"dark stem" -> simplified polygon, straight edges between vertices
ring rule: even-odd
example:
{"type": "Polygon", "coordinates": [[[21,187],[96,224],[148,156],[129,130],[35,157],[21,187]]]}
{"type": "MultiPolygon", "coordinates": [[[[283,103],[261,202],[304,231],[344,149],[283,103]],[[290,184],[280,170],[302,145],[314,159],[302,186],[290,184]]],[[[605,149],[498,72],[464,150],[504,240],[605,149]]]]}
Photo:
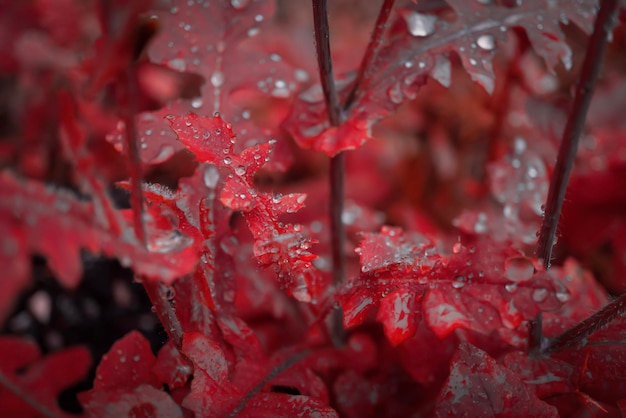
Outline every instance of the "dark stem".
{"type": "MultiPolygon", "coordinates": [[[[128,87],[128,95],[125,113],[127,161],[131,184],[131,205],[133,212],[134,231],[140,244],[146,248],[147,240],[143,217],[143,194],[141,182],[142,176],[142,170],[134,116],[138,110],[136,99],[139,95],[139,90],[132,66],[129,65],[126,72],[128,87]]],[[[142,278],[142,283],[154,307],[156,313],[166,332],[177,347],[181,347],[183,330],[175,312],[175,309],[168,297],[168,287],[162,283],[142,278]]]]}
{"type": "Polygon", "coordinates": [[[611,322],[616,318],[622,315],[626,312],[626,294],[623,294],[600,310],[575,326],[556,337],[546,339],[547,343],[541,344],[545,346],[540,348],[540,352],[544,354],[548,354],[560,351],[569,348],[584,346],[588,337],[611,322]]]}
{"type": "MultiPolygon", "coordinates": [[[[320,79],[324,94],[330,125],[337,127],[343,122],[343,118],[333,73],[330,46],[327,0],[312,0],[315,34],[315,40],[320,79]]],[[[344,244],[346,240],[346,234],[345,227],[342,221],[342,215],[344,207],[344,178],[345,166],[344,155],[341,153],[331,158],[330,167],[330,208],[333,281],[336,287],[342,283],[346,274],[346,261],[344,253],[344,244]]],[[[336,346],[342,346],[345,340],[342,313],[340,309],[335,309],[332,314],[332,326],[331,333],[333,341],[336,346]]]]}
{"type": "Polygon", "coordinates": [[[613,29],[616,19],[619,0],[603,0],[594,26],[594,30],[588,44],[579,80],[577,86],[573,106],[569,114],[559,150],[557,160],[551,180],[543,222],[541,226],[537,250],[537,257],[543,260],[546,269],[550,267],[554,240],[567,187],[587,113],[600,69],[602,60],[606,49],[607,39],[613,29]]]}
{"type": "Polygon", "coordinates": [[[307,349],[294,354],[275,367],[256,385],[248,392],[237,406],[231,412],[227,417],[230,418],[237,416],[246,406],[249,401],[265,387],[268,383],[312,353],[312,349],[307,349]]]}
{"type": "Polygon", "coordinates": [[[335,127],[341,125],[341,109],[335,83],[332,65],[329,34],[329,29],[327,0],[312,0],[314,22],[315,42],[319,70],[320,80],[323,90],[330,124],[335,127]]]}
{"type": "Polygon", "coordinates": [[[126,135],[127,165],[130,177],[131,195],[131,206],[133,210],[133,220],[135,233],[137,238],[142,245],[146,246],[146,235],[143,220],[143,195],[141,183],[142,177],[142,168],[135,126],[135,113],[137,109],[136,98],[139,94],[139,90],[133,69],[133,67],[129,65],[126,72],[126,76],[128,85],[128,100],[125,118],[126,130],[126,135]]]}
{"type": "Polygon", "coordinates": [[[38,401],[32,397],[15,383],[11,379],[5,375],[3,371],[0,371],[0,386],[3,386],[8,391],[12,393],[16,396],[21,399],[42,416],[48,418],[59,418],[60,416],[56,413],[52,411],[46,406],[42,404],[38,401]]]}
{"type": "Polygon", "coordinates": [[[372,65],[377,56],[383,41],[383,35],[388,25],[388,21],[395,2],[395,0],[384,0],[377,18],[376,24],[361,63],[357,77],[344,105],[344,110],[349,109],[357,97],[359,91],[363,86],[363,80],[368,80],[373,70],[372,65]]]}

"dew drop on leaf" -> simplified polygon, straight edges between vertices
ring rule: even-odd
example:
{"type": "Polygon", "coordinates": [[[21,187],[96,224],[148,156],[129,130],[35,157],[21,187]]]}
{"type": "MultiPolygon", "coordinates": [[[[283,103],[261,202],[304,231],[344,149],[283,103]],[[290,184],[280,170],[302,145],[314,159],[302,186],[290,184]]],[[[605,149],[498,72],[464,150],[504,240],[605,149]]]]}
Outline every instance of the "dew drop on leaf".
{"type": "Polygon", "coordinates": [[[203,102],[202,98],[199,97],[197,98],[192,99],[191,104],[191,106],[195,109],[202,107],[203,103],[203,102]]]}
{"type": "Polygon", "coordinates": [[[510,283],[506,285],[505,286],[505,290],[510,293],[514,293],[517,289],[517,284],[515,283],[510,283]]]}
{"type": "Polygon", "coordinates": [[[219,173],[216,167],[212,165],[210,165],[205,169],[203,177],[204,182],[207,187],[211,189],[215,189],[217,185],[217,183],[219,179],[219,173]]]}
{"type": "Polygon", "coordinates": [[[535,289],[532,294],[532,298],[535,302],[540,303],[546,300],[546,299],[548,295],[548,291],[545,289],[535,289]]]}
{"type": "Polygon", "coordinates": [[[248,6],[249,0],[231,0],[230,3],[233,8],[240,10],[248,6]]]}
{"type": "Polygon", "coordinates": [[[493,36],[491,35],[486,34],[478,37],[477,42],[478,46],[483,49],[486,50],[493,50],[495,46],[495,41],[493,36]]]}
{"type": "Polygon", "coordinates": [[[224,75],[222,72],[216,71],[211,75],[210,80],[211,84],[215,87],[217,88],[223,85],[224,81],[224,75]]]}
{"type": "Polygon", "coordinates": [[[516,282],[528,280],[533,276],[534,272],[534,267],[532,263],[528,258],[524,257],[513,257],[505,260],[505,274],[506,278],[512,281],[516,282]]]}
{"type": "Polygon", "coordinates": [[[406,23],[409,31],[413,36],[418,37],[425,37],[433,33],[435,29],[435,24],[438,19],[434,16],[430,15],[426,15],[418,13],[410,13],[405,16],[406,23]]]}

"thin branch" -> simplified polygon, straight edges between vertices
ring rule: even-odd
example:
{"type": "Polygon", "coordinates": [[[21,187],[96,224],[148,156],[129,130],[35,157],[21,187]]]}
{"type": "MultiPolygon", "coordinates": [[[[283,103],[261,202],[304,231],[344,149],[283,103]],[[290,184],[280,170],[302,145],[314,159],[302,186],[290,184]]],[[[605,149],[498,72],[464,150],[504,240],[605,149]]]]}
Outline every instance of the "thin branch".
{"type": "Polygon", "coordinates": [[[0,370],[0,386],[2,386],[19,398],[21,399],[36,411],[44,417],[49,418],[60,418],[60,415],[52,411],[46,406],[42,404],[27,393],[15,383],[5,375],[3,371],[0,370]]]}
{"type": "Polygon", "coordinates": [[[603,0],[594,26],[594,30],[588,44],[578,84],[576,90],[573,106],[569,115],[559,150],[557,160],[551,180],[543,222],[541,226],[537,250],[537,257],[543,260],[546,269],[550,267],[554,240],[567,187],[587,113],[599,73],[608,38],[615,24],[619,0],[603,0]]]}
{"type": "MultiPolygon", "coordinates": [[[[143,217],[143,192],[141,183],[142,177],[142,170],[135,124],[135,115],[138,111],[137,98],[139,94],[139,90],[133,68],[129,65],[126,72],[128,94],[124,118],[126,126],[126,139],[127,161],[131,184],[131,205],[133,212],[133,220],[135,233],[141,245],[147,247],[147,239],[143,217]]],[[[140,278],[142,283],[159,319],[168,335],[177,347],[181,348],[183,331],[174,306],[168,297],[169,290],[167,286],[162,283],[140,278]]]]}
{"type": "MultiPolygon", "coordinates": [[[[340,104],[335,83],[332,65],[330,46],[327,0],[312,0],[315,34],[315,40],[320,79],[324,94],[330,125],[337,127],[343,122],[342,110],[340,104]]],[[[344,157],[341,153],[331,158],[330,167],[330,206],[331,236],[333,271],[333,281],[336,287],[343,282],[346,275],[346,260],[344,252],[346,237],[345,226],[342,221],[342,216],[344,208],[344,182],[345,164],[344,157]]],[[[342,345],[345,339],[341,309],[335,309],[332,314],[332,324],[331,335],[336,346],[342,345]]]]}
{"type": "Polygon", "coordinates": [[[133,67],[129,65],[126,72],[126,76],[128,88],[128,101],[124,119],[126,127],[126,135],[127,167],[129,171],[131,191],[131,205],[133,213],[133,220],[135,233],[140,243],[145,246],[146,244],[146,234],[143,219],[143,193],[141,184],[142,176],[142,168],[136,131],[135,120],[135,114],[138,110],[136,99],[139,93],[136,77],[134,73],[133,67]]]}
{"type": "Polygon", "coordinates": [[[600,310],[573,327],[556,337],[547,339],[540,351],[542,354],[548,354],[560,351],[569,348],[577,347],[585,345],[587,337],[599,330],[626,312],[626,294],[623,294],[600,310]]]}
{"type": "Polygon", "coordinates": [[[237,406],[228,416],[228,418],[236,417],[246,406],[248,402],[266,386],[270,382],[305,358],[314,351],[311,349],[306,349],[292,355],[274,368],[258,383],[246,394],[237,406]]]}
{"type": "Polygon", "coordinates": [[[324,94],[329,120],[331,125],[336,127],[341,124],[341,108],[335,83],[331,56],[327,0],[312,0],[315,34],[315,43],[319,70],[320,80],[324,94]]]}
{"type": "Polygon", "coordinates": [[[363,81],[369,79],[373,68],[373,64],[378,54],[383,42],[383,35],[388,25],[388,21],[395,2],[395,0],[385,0],[382,5],[371,37],[361,63],[357,77],[344,105],[344,110],[349,109],[357,97],[359,91],[363,86],[363,81]]]}

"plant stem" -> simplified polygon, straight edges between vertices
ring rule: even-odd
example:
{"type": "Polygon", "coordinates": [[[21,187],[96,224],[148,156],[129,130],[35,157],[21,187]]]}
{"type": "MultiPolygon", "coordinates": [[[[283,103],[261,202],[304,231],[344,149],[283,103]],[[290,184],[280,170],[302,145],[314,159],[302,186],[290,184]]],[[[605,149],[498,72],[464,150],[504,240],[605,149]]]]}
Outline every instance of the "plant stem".
{"type": "Polygon", "coordinates": [[[315,40],[316,50],[319,70],[320,80],[323,90],[330,124],[335,127],[341,125],[341,109],[335,83],[332,65],[329,34],[329,29],[327,0],[312,0],[313,9],[315,40]]]}
{"type": "Polygon", "coordinates": [[[549,354],[569,348],[585,345],[586,338],[605,326],[618,317],[626,312],[626,294],[623,294],[600,310],[573,327],[556,337],[547,339],[547,344],[539,350],[544,354],[549,354]]]}
{"type": "MultiPolygon", "coordinates": [[[[330,124],[335,127],[339,126],[343,121],[342,112],[334,80],[330,47],[327,0],[312,0],[315,34],[315,41],[320,79],[324,94],[330,124]]],[[[344,207],[344,185],[345,159],[343,153],[331,157],[330,166],[330,204],[331,238],[333,270],[333,283],[337,288],[343,281],[346,274],[346,261],[344,251],[346,236],[345,226],[342,221],[342,215],[344,207]]],[[[345,340],[342,313],[340,309],[333,309],[331,321],[331,335],[335,346],[342,346],[345,340]]]]}
{"type": "Polygon", "coordinates": [[[543,260],[546,269],[550,268],[554,240],[567,187],[587,113],[599,73],[603,57],[606,49],[607,39],[613,29],[616,19],[619,0],[603,0],[594,26],[594,30],[587,47],[579,81],[577,85],[573,106],[569,114],[559,150],[557,160],[551,180],[543,222],[541,226],[537,250],[537,257],[543,260]]]}
{"type": "Polygon", "coordinates": [[[385,0],[382,5],[371,37],[361,63],[357,77],[344,105],[344,110],[349,109],[357,97],[359,91],[363,86],[363,80],[368,80],[373,69],[372,65],[377,56],[383,41],[383,35],[387,27],[387,23],[396,0],[385,0]]]}
{"type": "Polygon", "coordinates": [[[48,418],[59,418],[60,416],[56,413],[52,411],[46,406],[42,404],[27,393],[15,383],[11,379],[5,375],[3,371],[0,371],[0,386],[4,387],[8,391],[12,393],[16,396],[21,399],[42,416],[48,418]]]}
{"type": "MultiPolygon", "coordinates": [[[[127,163],[131,182],[131,205],[133,212],[134,230],[140,245],[147,247],[147,238],[143,218],[143,193],[141,184],[142,172],[134,115],[138,112],[138,106],[136,100],[139,94],[139,90],[133,68],[129,65],[126,71],[126,75],[128,86],[128,94],[125,118],[126,132],[127,163]]],[[[140,279],[154,307],[155,311],[167,334],[177,347],[181,347],[183,330],[179,320],[176,315],[175,308],[167,297],[168,289],[163,283],[151,281],[147,279],[140,279]]]]}

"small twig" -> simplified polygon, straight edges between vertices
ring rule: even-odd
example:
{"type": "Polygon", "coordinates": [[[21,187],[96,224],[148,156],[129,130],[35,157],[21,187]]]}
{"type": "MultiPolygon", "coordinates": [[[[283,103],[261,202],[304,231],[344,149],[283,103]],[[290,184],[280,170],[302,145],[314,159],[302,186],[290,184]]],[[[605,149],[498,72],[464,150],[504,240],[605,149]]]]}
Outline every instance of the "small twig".
{"type": "MultiPolygon", "coordinates": [[[[336,88],[332,66],[330,47],[327,0],[312,0],[315,34],[315,41],[321,84],[323,89],[330,125],[337,127],[343,122],[342,112],[336,88]]],[[[341,153],[331,158],[330,165],[330,206],[331,236],[333,271],[333,281],[336,287],[342,283],[346,275],[346,261],[344,251],[346,236],[345,226],[342,221],[342,216],[344,208],[344,180],[345,166],[344,155],[341,153]]],[[[336,346],[342,346],[345,340],[342,313],[340,309],[335,309],[332,314],[332,326],[331,335],[336,346]]]]}
{"type": "MultiPolygon", "coordinates": [[[[129,65],[126,71],[126,78],[128,89],[128,94],[124,118],[126,126],[126,136],[127,164],[130,176],[131,186],[131,205],[133,212],[134,230],[140,245],[147,247],[147,239],[143,217],[143,192],[141,183],[142,175],[142,170],[136,131],[134,115],[138,112],[137,98],[140,93],[132,66],[129,65]]],[[[141,277],[142,283],[159,319],[168,335],[177,347],[181,348],[183,331],[174,307],[168,297],[168,287],[162,283],[151,281],[141,277]]]]}
{"type": "Polygon", "coordinates": [[[131,191],[131,205],[133,213],[133,219],[135,234],[141,245],[146,245],[146,234],[143,219],[143,193],[141,184],[142,174],[142,169],[137,138],[135,122],[135,114],[137,110],[136,98],[139,93],[137,82],[132,66],[129,65],[126,71],[126,75],[128,90],[127,107],[125,111],[124,119],[126,127],[126,135],[127,167],[129,171],[131,191]]]}
{"type": "Polygon", "coordinates": [[[248,392],[237,406],[228,414],[228,418],[232,418],[239,414],[246,406],[249,401],[265,387],[268,383],[312,353],[313,349],[306,349],[292,355],[280,364],[275,367],[258,383],[248,392]]]}
{"type": "Polygon", "coordinates": [[[395,0],[385,0],[382,5],[371,37],[361,63],[357,77],[342,109],[346,110],[350,108],[357,97],[359,91],[363,86],[363,81],[369,79],[373,69],[372,66],[382,45],[384,32],[387,28],[389,18],[395,2],[395,0]]]}
{"type": "Polygon", "coordinates": [[[554,240],[567,187],[587,113],[599,73],[608,38],[615,24],[619,0],[603,0],[594,26],[594,30],[588,44],[578,84],[576,90],[573,106],[569,114],[558,154],[557,160],[551,180],[543,222],[541,226],[537,250],[537,257],[543,260],[546,269],[550,268],[554,240]]]}
{"type": "Polygon", "coordinates": [[[39,402],[24,391],[10,379],[0,369],[0,385],[2,386],[19,398],[21,399],[36,411],[43,416],[47,418],[60,418],[60,415],[52,411],[47,407],[39,402]]]}
{"type": "Polygon", "coordinates": [[[560,351],[569,348],[583,346],[586,342],[586,338],[602,328],[626,312],[626,294],[623,294],[600,310],[573,327],[556,337],[547,339],[539,351],[543,354],[548,354],[560,351]]]}

